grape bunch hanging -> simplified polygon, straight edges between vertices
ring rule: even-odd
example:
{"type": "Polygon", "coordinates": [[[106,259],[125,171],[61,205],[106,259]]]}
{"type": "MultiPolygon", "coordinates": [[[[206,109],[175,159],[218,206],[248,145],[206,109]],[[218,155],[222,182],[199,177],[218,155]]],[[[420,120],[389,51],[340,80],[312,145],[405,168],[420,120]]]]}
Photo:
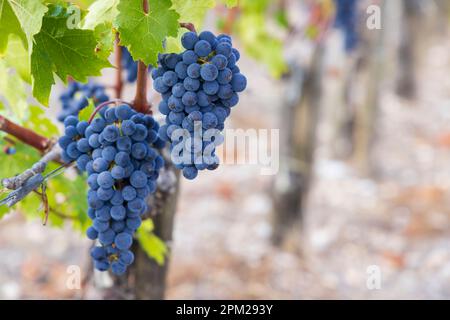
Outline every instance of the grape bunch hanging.
{"type": "Polygon", "coordinates": [[[171,143],[171,158],[177,168],[181,169],[185,178],[193,179],[198,175],[198,171],[206,169],[213,170],[220,164],[214,148],[224,141],[220,132],[224,129],[224,121],[230,114],[231,110],[239,101],[238,93],[245,90],[247,83],[246,77],[240,73],[240,69],[236,64],[240,57],[239,51],[232,46],[232,41],[230,36],[222,34],[217,37],[209,31],[203,31],[198,35],[194,32],[187,32],[182,36],[181,41],[185,51],[179,54],[161,54],[158,59],[158,68],[152,69],[152,74],[154,89],[162,95],[162,100],[159,106],[160,112],[166,116],[166,123],[160,127],[159,134],[161,138],[171,143]]]}
{"type": "Polygon", "coordinates": [[[64,120],[65,134],[59,139],[59,143],[63,150],[62,159],[68,163],[75,161],[79,171],[87,171],[88,177],[87,182],[90,188],[87,195],[88,207],[88,215],[92,222],[92,226],[87,229],[87,237],[92,240],[98,239],[100,245],[93,248],[91,252],[95,268],[101,271],[105,271],[111,268],[112,272],[117,275],[123,274],[134,259],[133,253],[130,249],[133,241],[133,235],[141,223],[141,216],[149,209],[145,200],[148,195],[154,193],[156,189],[156,180],[163,165],[164,161],[157,149],[164,146],[157,134],[159,126],[152,116],[136,112],[126,104],[113,108],[104,108],[101,116],[93,119],[91,123],[80,121],[74,116],[69,116],[64,120]]]}

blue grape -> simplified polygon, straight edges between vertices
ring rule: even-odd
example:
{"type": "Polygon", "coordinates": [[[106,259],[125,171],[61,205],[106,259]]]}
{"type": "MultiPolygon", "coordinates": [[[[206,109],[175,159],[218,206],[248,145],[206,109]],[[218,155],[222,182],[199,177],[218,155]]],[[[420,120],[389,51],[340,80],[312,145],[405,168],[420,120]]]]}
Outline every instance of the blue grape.
{"type": "MultiPolygon", "coordinates": [[[[183,83],[178,82],[180,83],[176,83],[172,88],[172,93],[174,97],[181,98],[186,91],[183,84],[183,83]]],[[[160,107],[163,102],[167,107],[168,108],[164,110],[170,110],[167,105],[167,103],[161,100],[160,107]]],[[[165,114],[161,108],[162,107],[159,108],[161,113],[165,114]]]]}
{"type": "Polygon", "coordinates": [[[202,79],[206,81],[212,81],[216,79],[218,75],[218,71],[217,67],[213,64],[203,64],[200,70],[200,74],[202,79]]]}
{"type": "MultiPolygon", "coordinates": [[[[175,67],[175,72],[177,76],[179,79],[183,79],[186,78],[187,74],[187,67],[188,67],[184,62],[180,61],[180,63],[179,61],[175,67]]],[[[175,84],[177,83],[176,81],[175,84]]]]}
{"type": "Polygon", "coordinates": [[[106,201],[111,199],[114,194],[114,190],[111,188],[104,188],[102,187],[97,190],[97,195],[100,200],[106,201]]]}
{"type": "Polygon", "coordinates": [[[112,218],[113,219],[117,221],[123,220],[126,216],[126,210],[124,206],[120,205],[116,205],[111,207],[111,212],[110,214],[112,218]]]}
{"type": "MultiPolygon", "coordinates": [[[[131,138],[127,136],[122,136],[117,140],[116,144],[117,148],[119,151],[128,152],[131,150],[132,142],[131,138]]],[[[133,133],[133,135],[136,131],[136,126],[135,124],[135,129],[133,133]]]]}
{"type": "Polygon", "coordinates": [[[183,176],[187,179],[192,180],[196,178],[198,174],[198,170],[193,166],[187,166],[183,168],[183,176]]]}
{"type": "Polygon", "coordinates": [[[107,170],[109,164],[104,158],[100,157],[96,159],[95,159],[93,163],[93,168],[96,172],[101,173],[102,173],[106,170],[107,170]]]}
{"type": "Polygon", "coordinates": [[[226,68],[228,62],[227,58],[223,55],[222,54],[218,54],[211,59],[211,62],[218,70],[222,70],[226,68]]]}
{"type": "Polygon", "coordinates": [[[98,185],[103,188],[111,188],[114,184],[114,180],[110,172],[108,171],[103,171],[98,175],[97,180],[98,185]]]}
{"type": "Polygon", "coordinates": [[[116,275],[123,275],[126,271],[127,270],[126,265],[119,261],[115,261],[111,263],[111,271],[116,275]]]}
{"type": "Polygon", "coordinates": [[[126,221],[126,226],[131,229],[134,230],[138,229],[142,222],[141,218],[139,217],[135,217],[131,218],[128,218],[126,221]]]}
{"type": "Polygon", "coordinates": [[[168,86],[164,84],[162,75],[161,77],[156,78],[153,83],[153,87],[155,90],[156,91],[160,93],[164,93],[168,91],[169,89],[169,87],[168,86]]]}
{"type": "Polygon", "coordinates": [[[122,195],[124,200],[129,201],[130,201],[136,198],[137,193],[135,188],[131,186],[127,186],[122,189],[122,195]]]}
{"type": "Polygon", "coordinates": [[[130,118],[132,116],[133,112],[129,105],[123,104],[116,107],[115,111],[116,117],[120,120],[126,120],[130,118]]]}
{"type": "MultiPolygon", "coordinates": [[[[159,104],[158,108],[160,112],[164,115],[168,115],[170,111],[170,110],[166,101],[162,100],[159,104]]],[[[184,86],[183,89],[184,91],[184,86]]]]}
{"type": "Polygon", "coordinates": [[[233,78],[233,74],[231,70],[229,68],[225,68],[224,70],[219,71],[218,75],[217,80],[219,84],[225,84],[230,83],[233,78]]]}
{"type": "Polygon", "coordinates": [[[198,39],[206,41],[212,46],[217,41],[215,36],[212,32],[208,31],[203,31],[199,34],[198,39]]]}
{"type": "Polygon", "coordinates": [[[119,129],[114,125],[109,125],[104,129],[103,134],[103,135],[106,141],[110,142],[114,142],[119,138],[120,134],[119,129]]]}
{"type": "Polygon", "coordinates": [[[92,240],[93,240],[97,239],[98,235],[98,233],[92,226],[90,227],[86,230],[86,234],[89,239],[92,240]]]}
{"type": "Polygon", "coordinates": [[[114,243],[119,250],[126,250],[131,247],[132,242],[132,238],[130,234],[123,232],[118,234],[117,234],[115,238],[114,243]]]}
{"type": "Polygon", "coordinates": [[[183,62],[187,65],[189,65],[193,63],[197,62],[198,58],[198,56],[195,52],[191,50],[187,50],[182,54],[182,58],[183,62]]]}
{"type": "Polygon", "coordinates": [[[200,40],[195,44],[194,49],[195,54],[199,56],[200,57],[205,57],[207,56],[211,53],[212,49],[211,44],[205,40],[200,40]]]}
{"type": "Polygon", "coordinates": [[[231,82],[232,90],[236,92],[241,92],[245,90],[247,83],[246,77],[243,75],[239,73],[235,74],[234,74],[232,79],[231,82]]]}
{"type": "Polygon", "coordinates": [[[141,188],[145,186],[147,182],[147,177],[144,172],[143,172],[139,170],[135,170],[130,177],[130,182],[133,187],[137,188],[141,188]]]}
{"type": "Polygon", "coordinates": [[[197,79],[192,78],[188,77],[186,77],[183,82],[184,88],[189,91],[195,91],[199,89],[200,85],[200,81],[197,79]]]}
{"type": "Polygon", "coordinates": [[[215,81],[207,81],[203,83],[203,91],[207,94],[211,96],[215,94],[219,91],[219,84],[218,82],[214,80],[215,81]]]}
{"type": "Polygon", "coordinates": [[[119,261],[123,263],[125,265],[131,265],[134,261],[134,255],[132,251],[128,250],[124,251],[121,251],[119,257],[119,261]]]}
{"type": "Polygon", "coordinates": [[[101,244],[106,246],[112,244],[114,240],[116,233],[110,228],[106,230],[106,231],[98,233],[98,238],[101,244]]]}
{"type": "Polygon", "coordinates": [[[168,71],[164,73],[163,78],[163,82],[166,86],[171,87],[177,83],[178,79],[178,78],[177,74],[173,71],[168,71]]]}
{"type": "Polygon", "coordinates": [[[187,69],[187,75],[190,77],[195,79],[200,77],[200,73],[201,65],[197,63],[192,63],[194,64],[190,64],[187,69]]]}
{"type": "Polygon", "coordinates": [[[181,40],[182,46],[186,49],[193,49],[195,45],[199,39],[196,33],[194,32],[187,32],[182,35],[181,40]]]}
{"type": "Polygon", "coordinates": [[[232,48],[231,44],[230,44],[226,42],[221,42],[217,45],[216,50],[217,54],[222,55],[227,58],[229,58],[232,53],[232,48]]]}

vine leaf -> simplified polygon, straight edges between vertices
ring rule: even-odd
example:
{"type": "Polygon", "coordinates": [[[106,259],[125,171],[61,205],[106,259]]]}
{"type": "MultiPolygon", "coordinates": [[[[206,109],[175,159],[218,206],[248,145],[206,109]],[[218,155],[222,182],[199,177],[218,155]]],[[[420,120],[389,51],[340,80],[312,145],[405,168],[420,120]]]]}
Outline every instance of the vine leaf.
{"type": "Polygon", "coordinates": [[[121,45],[127,46],[134,60],[141,60],[146,64],[156,65],[158,53],[163,51],[163,41],[168,36],[177,36],[179,27],[178,20],[179,16],[177,12],[171,9],[172,4],[170,0],[149,0],[149,13],[146,14],[143,9],[141,0],[121,0],[117,6],[119,13],[116,20],[116,26],[119,31],[121,45]]]}
{"type": "Polygon", "coordinates": [[[110,55],[113,50],[114,46],[114,33],[112,28],[112,24],[108,22],[104,22],[106,23],[99,24],[95,27],[94,32],[95,37],[98,43],[96,49],[97,54],[100,58],[107,59],[110,55]]]}
{"type": "Polygon", "coordinates": [[[41,28],[43,15],[47,12],[47,7],[39,1],[33,0],[0,0],[0,53],[3,53],[6,48],[10,34],[16,34],[30,47],[32,43],[33,36],[38,33],[41,28]]]}
{"type": "Polygon", "coordinates": [[[95,29],[99,25],[105,23],[110,23],[112,24],[118,13],[117,9],[117,5],[120,0],[97,0],[88,8],[88,12],[85,17],[83,21],[83,29],[95,29]]]}
{"type": "Polygon", "coordinates": [[[160,238],[156,236],[153,232],[154,227],[152,219],[145,219],[142,224],[137,231],[136,235],[139,242],[142,248],[146,253],[148,257],[154,259],[159,265],[163,265],[168,250],[164,242],[160,238]]]}
{"type": "Polygon", "coordinates": [[[23,80],[29,84],[31,84],[30,67],[30,57],[26,49],[25,44],[20,38],[20,37],[14,34],[15,35],[10,35],[6,51],[4,58],[7,64],[15,69],[18,74],[23,80]]]}
{"type": "Polygon", "coordinates": [[[272,36],[267,27],[267,20],[266,13],[268,9],[269,2],[264,0],[240,0],[240,14],[239,18],[236,22],[236,30],[239,36],[241,44],[243,45],[247,53],[252,57],[266,65],[273,76],[278,77],[282,75],[287,69],[286,63],[283,54],[283,44],[281,40],[272,36]]]}
{"type": "Polygon", "coordinates": [[[20,23],[17,18],[8,1],[6,0],[0,0],[0,53],[4,53],[8,44],[9,35],[14,34],[18,36],[26,43],[26,38],[21,28],[20,23]]]}
{"type": "MultiPolygon", "coordinates": [[[[196,28],[201,29],[206,15],[207,11],[215,7],[216,3],[216,0],[172,0],[173,8],[178,12],[180,16],[179,20],[183,22],[190,22],[194,24],[196,28]]],[[[167,38],[166,43],[166,52],[179,52],[183,50],[180,39],[181,37],[187,30],[180,28],[177,36],[167,38]]]]}
{"type": "Polygon", "coordinates": [[[33,92],[34,97],[44,105],[48,105],[48,101],[52,85],[55,83],[53,73],[54,73],[65,83],[67,83],[67,77],[70,76],[77,81],[86,82],[89,76],[99,76],[103,68],[112,66],[105,58],[100,58],[96,53],[97,42],[93,30],[69,29],[66,22],[68,17],[67,10],[59,6],[51,6],[49,11],[44,17],[41,31],[34,38],[34,44],[31,56],[31,68],[33,92]]]}

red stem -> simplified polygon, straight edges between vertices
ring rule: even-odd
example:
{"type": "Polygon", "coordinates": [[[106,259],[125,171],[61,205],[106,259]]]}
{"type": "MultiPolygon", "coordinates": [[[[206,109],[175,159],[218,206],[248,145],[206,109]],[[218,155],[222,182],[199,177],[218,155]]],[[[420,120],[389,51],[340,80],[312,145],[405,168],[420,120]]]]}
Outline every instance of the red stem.
{"type": "Polygon", "coordinates": [[[121,63],[122,56],[122,52],[121,48],[119,44],[120,40],[119,38],[119,34],[117,32],[116,36],[115,47],[116,56],[115,54],[116,74],[116,82],[114,87],[115,91],[115,95],[117,99],[120,99],[122,95],[123,84],[122,73],[122,61],[121,63]]]}
{"type": "MultiPolygon", "coordinates": [[[[148,74],[147,67],[142,61],[138,61],[138,72],[137,76],[136,89],[135,98],[133,102],[134,109],[138,112],[144,113],[144,114],[148,113],[152,113],[151,109],[151,105],[147,102],[147,80],[148,74]]],[[[149,9],[147,0],[143,0],[143,9],[146,14],[148,13],[149,9]]]]}
{"type": "Polygon", "coordinates": [[[185,22],[180,22],[180,27],[188,29],[188,30],[196,33],[196,29],[193,23],[188,22],[184,23],[185,22]]]}
{"type": "Polygon", "coordinates": [[[93,112],[88,120],[89,125],[90,124],[94,118],[97,113],[104,107],[110,104],[115,103],[122,103],[130,105],[132,108],[133,106],[133,105],[127,102],[123,101],[119,99],[114,99],[116,100],[112,100],[104,102],[98,105],[93,112]]]}
{"type": "Polygon", "coordinates": [[[21,126],[16,124],[12,122],[6,118],[0,115],[0,130],[5,132],[15,137],[19,140],[26,144],[31,146],[41,152],[45,152],[49,147],[51,143],[51,140],[34,132],[34,131],[21,126]]]}

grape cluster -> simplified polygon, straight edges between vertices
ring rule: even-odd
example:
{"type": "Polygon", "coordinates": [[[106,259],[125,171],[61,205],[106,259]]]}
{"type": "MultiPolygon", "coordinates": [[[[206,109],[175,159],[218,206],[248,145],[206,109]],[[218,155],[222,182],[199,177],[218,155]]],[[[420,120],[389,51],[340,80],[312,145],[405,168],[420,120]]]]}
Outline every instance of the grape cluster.
{"type": "Polygon", "coordinates": [[[215,153],[215,147],[224,141],[220,132],[224,129],[224,121],[230,114],[231,109],[239,102],[238,92],[242,92],[246,87],[247,81],[236,64],[240,57],[239,51],[232,47],[232,39],[227,35],[222,34],[217,37],[209,31],[203,31],[198,35],[194,32],[186,32],[181,39],[182,45],[186,50],[180,54],[163,54],[158,57],[158,67],[152,70],[153,85],[155,90],[162,95],[162,100],[159,105],[160,112],[166,116],[166,124],[162,125],[159,132],[161,138],[171,142],[171,158],[176,167],[183,170],[183,175],[188,179],[194,179],[197,175],[199,170],[207,169],[212,170],[218,167],[219,160],[215,153]]]}
{"type": "Polygon", "coordinates": [[[357,46],[359,39],[358,40],[357,19],[358,21],[357,10],[358,0],[335,0],[336,11],[335,22],[335,26],[343,31],[345,40],[345,50],[348,52],[352,51],[357,46]]]}
{"type": "Polygon", "coordinates": [[[127,82],[131,83],[136,81],[137,77],[138,69],[138,62],[134,61],[130,53],[126,47],[122,47],[121,63],[123,68],[126,70],[126,78],[127,82]]]}
{"type": "Polygon", "coordinates": [[[79,170],[87,172],[88,176],[87,182],[90,188],[87,195],[88,203],[88,215],[92,220],[92,226],[88,228],[86,233],[89,239],[98,241],[101,245],[93,248],[91,252],[95,268],[101,271],[105,271],[111,268],[112,272],[117,275],[122,275],[135,258],[130,250],[133,240],[133,235],[141,223],[141,215],[149,209],[145,200],[148,195],[155,192],[159,169],[163,167],[164,161],[157,149],[163,147],[164,143],[158,136],[159,125],[152,116],[136,112],[127,105],[120,105],[114,108],[106,108],[100,117],[94,118],[90,124],[85,121],[79,121],[75,116],[69,116],[64,120],[65,134],[59,139],[59,143],[63,150],[62,159],[66,162],[75,161],[79,170]]]}
{"type": "Polygon", "coordinates": [[[58,116],[58,120],[63,122],[65,118],[71,115],[76,116],[83,109],[89,105],[88,99],[93,99],[95,105],[108,101],[109,99],[108,95],[105,93],[105,89],[102,85],[91,82],[86,84],[82,84],[77,82],[70,82],[66,90],[61,94],[60,99],[62,103],[62,111],[58,116]]]}

